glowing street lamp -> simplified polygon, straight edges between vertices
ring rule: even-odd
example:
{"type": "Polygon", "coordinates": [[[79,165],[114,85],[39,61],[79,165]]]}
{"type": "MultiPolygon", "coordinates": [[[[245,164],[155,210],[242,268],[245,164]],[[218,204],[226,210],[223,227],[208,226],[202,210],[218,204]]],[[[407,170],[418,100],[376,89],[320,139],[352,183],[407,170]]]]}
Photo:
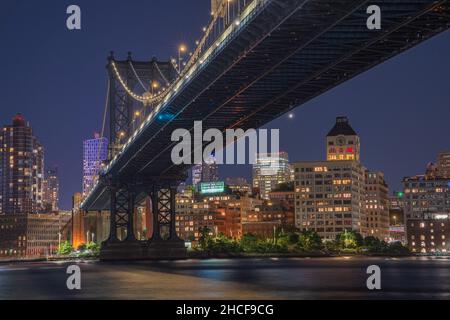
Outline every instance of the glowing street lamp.
{"type": "Polygon", "coordinates": [[[179,73],[181,73],[181,62],[183,58],[182,59],[182,54],[183,54],[187,51],[187,47],[184,45],[180,45],[178,49],[178,63],[179,73]]]}

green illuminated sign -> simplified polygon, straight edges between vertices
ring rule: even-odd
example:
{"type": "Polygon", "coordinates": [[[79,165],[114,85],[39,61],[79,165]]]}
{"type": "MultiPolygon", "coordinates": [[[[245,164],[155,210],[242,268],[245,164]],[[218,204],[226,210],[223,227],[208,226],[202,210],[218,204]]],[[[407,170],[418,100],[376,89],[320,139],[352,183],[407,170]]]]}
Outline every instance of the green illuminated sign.
{"type": "Polygon", "coordinates": [[[225,190],[225,184],[223,181],[219,181],[217,182],[213,182],[201,183],[200,186],[200,193],[203,194],[212,194],[223,193],[225,190]]]}

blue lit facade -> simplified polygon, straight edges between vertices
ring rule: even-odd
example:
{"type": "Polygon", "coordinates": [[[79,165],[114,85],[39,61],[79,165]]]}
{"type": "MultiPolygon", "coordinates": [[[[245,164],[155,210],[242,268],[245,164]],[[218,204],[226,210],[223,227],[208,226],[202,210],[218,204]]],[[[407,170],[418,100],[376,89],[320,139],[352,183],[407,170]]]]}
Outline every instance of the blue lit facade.
{"type": "Polygon", "coordinates": [[[98,174],[102,166],[103,161],[107,160],[108,154],[108,139],[104,137],[102,139],[97,133],[93,139],[85,140],[83,144],[83,196],[89,193],[95,184],[98,174]]]}

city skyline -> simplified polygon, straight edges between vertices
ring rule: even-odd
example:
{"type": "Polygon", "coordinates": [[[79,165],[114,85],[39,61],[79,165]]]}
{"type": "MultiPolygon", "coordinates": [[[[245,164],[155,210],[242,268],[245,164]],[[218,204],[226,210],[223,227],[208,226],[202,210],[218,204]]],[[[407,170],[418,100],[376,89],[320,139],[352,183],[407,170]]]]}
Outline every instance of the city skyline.
{"type": "Polygon", "coordinates": [[[0,114],[0,300],[163,300],[169,303],[160,309],[168,315],[208,318],[228,316],[285,318],[289,307],[298,308],[297,302],[281,306],[280,300],[449,300],[450,244],[450,59],[450,0],[384,0],[380,2],[319,0],[133,0],[22,1],[4,0],[0,12],[0,29],[2,68],[0,114]]]}
{"type": "MultiPolygon", "coordinates": [[[[180,12],[167,19],[157,15],[158,10],[169,10],[170,1],[153,4],[151,10],[142,10],[147,4],[125,4],[113,1],[114,5],[105,8],[99,3],[79,2],[84,9],[86,28],[75,35],[59,27],[59,6],[7,3],[9,17],[2,17],[2,34],[9,49],[0,53],[1,58],[14,61],[5,67],[7,73],[16,69],[24,77],[11,81],[2,78],[0,82],[6,93],[0,114],[3,124],[7,124],[16,113],[22,112],[32,125],[36,136],[46,148],[47,164],[60,167],[61,208],[70,208],[72,194],[81,189],[82,162],[82,141],[101,129],[101,112],[104,106],[107,78],[104,67],[109,50],[114,50],[117,56],[126,57],[126,51],[132,51],[135,58],[150,59],[153,55],[163,59],[176,55],[176,48],[181,42],[193,49],[195,40],[201,36],[201,28],[208,19],[210,2],[205,0],[192,3],[179,3],[180,12]],[[11,36],[13,29],[28,44],[38,41],[41,45],[28,50],[11,36]],[[127,19],[129,23],[114,26],[113,20],[118,12],[128,12],[127,19]],[[50,18],[33,30],[31,16],[36,14],[50,18]],[[137,15],[151,16],[149,20],[130,18],[137,15]],[[62,81],[58,81],[61,73],[71,75],[62,81]],[[18,106],[16,96],[24,96],[18,106]],[[151,35],[144,30],[159,30],[151,35]],[[133,38],[125,36],[133,32],[133,38]],[[31,53],[34,59],[28,59],[31,53]]],[[[444,121],[450,117],[449,108],[445,106],[450,99],[445,80],[450,71],[450,65],[443,63],[450,52],[450,35],[445,33],[365,73],[295,110],[293,119],[286,115],[270,123],[267,128],[281,128],[281,149],[290,153],[291,162],[324,158],[321,140],[336,116],[347,115],[361,138],[363,162],[375,170],[383,171],[392,190],[400,190],[402,177],[420,173],[426,163],[433,161],[436,153],[449,149],[448,140],[450,129],[444,121]]],[[[221,166],[221,178],[239,176],[250,178],[252,166],[221,166]]]]}

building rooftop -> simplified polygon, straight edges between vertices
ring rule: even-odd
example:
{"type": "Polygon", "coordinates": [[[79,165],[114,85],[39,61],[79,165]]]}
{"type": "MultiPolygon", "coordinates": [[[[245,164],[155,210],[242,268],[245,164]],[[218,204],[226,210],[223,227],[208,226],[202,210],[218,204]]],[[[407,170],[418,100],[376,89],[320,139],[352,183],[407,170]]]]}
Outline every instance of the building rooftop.
{"type": "Polygon", "coordinates": [[[25,127],[26,125],[25,119],[23,115],[19,113],[13,118],[13,127],[25,127]]]}
{"type": "Polygon", "coordinates": [[[354,135],[358,135],[350,125],[347,117],[338,117],[337,116],[335,125],[327,135],[327,137],[337,136],[342,135],[350,136],[354,135]]]}

